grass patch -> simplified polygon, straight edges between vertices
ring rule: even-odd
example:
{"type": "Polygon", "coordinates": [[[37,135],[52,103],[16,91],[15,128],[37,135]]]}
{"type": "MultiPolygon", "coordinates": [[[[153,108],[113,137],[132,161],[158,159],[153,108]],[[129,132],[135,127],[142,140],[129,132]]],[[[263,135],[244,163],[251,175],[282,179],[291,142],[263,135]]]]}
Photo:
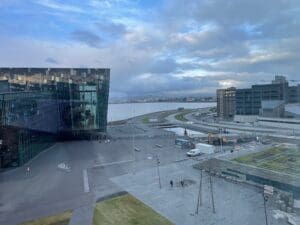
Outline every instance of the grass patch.
{"type": "Polygon", "coordinates": [[[300,153],[299,149],[293,149],[282,147],[275,147],[263,151],[251,154],[234,159],[232,160],[234,161],[266,169],[275,171],[297,176],[300,176],[300,153]]]}
{"type": "Polygon", "coordinates": [[[56,215],[45,217],[35,220],[23,223],[20,225],[68,225],[71,217],[72,213],[71,211],[66,211],[66,212],[56,215]]]}
{"type": "Polygon", "coordinates": [[[148,117],[144,117],[143,119],[143,123],[149,123],[149,118],[148,117]]]}
{"type": "Polygon", "coordinates": [[[275,156],[277,154],[281,153],[287,149],[276,147],[275,148],[271,148],[263,151],[251,154],[234,159],[234,161],[241,162],[239,163],[244,163],[253,165],[257,165],[261,160],[265,160],[269,157],[275,156]]]}
{"type": "Polygon", "coordinates": [[[170,110],[172,111],[167,111],[160,113],[158,117],[159,119],[159,121],[163,121],[166,122],[166,117],[170,116],[170,115],[174,114],[174,110],[170,110]]]}
{"type": "Polygon", "coordinates": [[[138,200],[132,196],[128,194],[120,196],[97,203],[95,208],[93,221],[93,225],[172,225],[172,223],[149,207],[138,200]]]}
{"type": "Polygon", "coordinates": [[[217,108],[215,107],[213,107],[208,110],[211,112],[216,112],[217,108]]]}
{"type": "Polygon", "coordinates": [[[183,112],[185,113],[180,113],[175,115],[175,119],[183,122],[187,122],[188,121],[184,116],[190,112],[183,112]]]}

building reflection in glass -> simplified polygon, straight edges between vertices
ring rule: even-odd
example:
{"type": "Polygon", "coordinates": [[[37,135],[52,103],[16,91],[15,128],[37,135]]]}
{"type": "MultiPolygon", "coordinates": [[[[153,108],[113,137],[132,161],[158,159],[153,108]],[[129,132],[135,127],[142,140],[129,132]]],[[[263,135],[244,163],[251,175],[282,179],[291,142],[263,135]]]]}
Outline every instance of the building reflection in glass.
{"type": "Polygon", "coordinates": [[[87,139],[98,138],[106,132],[110,69],[102,69],[42,68],[0,68],[0,168],[22,165],[41,151],[52,145],[58,140],[87,139]]]}

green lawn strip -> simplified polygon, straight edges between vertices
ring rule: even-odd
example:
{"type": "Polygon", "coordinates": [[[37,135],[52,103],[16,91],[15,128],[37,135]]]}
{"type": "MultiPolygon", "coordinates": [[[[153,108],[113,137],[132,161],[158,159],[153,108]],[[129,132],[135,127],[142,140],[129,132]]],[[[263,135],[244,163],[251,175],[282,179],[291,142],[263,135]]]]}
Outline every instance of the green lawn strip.
{"type": "Polygon", "coordinates": [[[22,225],[68,225],[71,217],[72,213],[71,211],[66,211],[66,212],[56,215],[40,218],[36,220],[31,221],[20,224],[22,225]]]}
{"type": "Polygon", "coordinates": [[[277,154],[281,153],[287,150],[287,149],[275,147],[259,152],[255,153],[240,157],[234,159],[234,161],[236,161],[242,163],[248,164],[256,166],[258,166],[258,164],[263,163],[260,161],[267,161],[268,156],[269,157],[272,157],[277,154]]]}
{"type": "Polygon", "coordinates": [[[144,117],[143,119],[143,123],[149,123],[149,118],[148,117],[144,117]]]}
{"type": "Polygon", "coordinates": [[[184,113],[180,113],[175,115],[175,119],[180,121],[187,122],[188,121],[184,116],[190,112],[182,112],[184,113]]]}
{"type": "Polygon", "coordinates": [[[167,119],[165,118],[175,113],[173,112],[175,111],[168,111],[167,112],[163,112],[159,115],[159,119],[160,121],[164,121],[167,119]]]}
{"type": "Polygon", "coordinates": [[[251,154],[234,159],[233,160],[237,162],[251,165],[270,170],[298,176],[300,175],[300,155],[298,151],[299,150],[278,147],[274,147],[263,151],[251,154]]]}
{"type": "Polygon", "coordinates": [[[132,196],[127,194],[100,202],[96,204],[96,207],[94,212],[93,225],[153,225],[171,225],[172,223],[149,207],[138,200],[132,196]]]}
{"type": "Polygon", "coordinates": [[[288,174],[289,168],[287,164],[283,164],[275,161],[270,161],[272,162],[266,162],[260,165],[259,167],[275,171],[282,172],[287,172],[288,174]]]}

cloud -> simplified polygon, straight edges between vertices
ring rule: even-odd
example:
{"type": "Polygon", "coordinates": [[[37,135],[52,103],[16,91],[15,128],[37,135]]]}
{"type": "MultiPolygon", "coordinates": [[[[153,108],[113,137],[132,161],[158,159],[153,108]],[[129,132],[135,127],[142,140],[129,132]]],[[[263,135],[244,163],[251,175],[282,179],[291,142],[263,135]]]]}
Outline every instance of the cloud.
{"type": "Polygon", "coordinates": [[[60,63],[55,59],[51,57],[47,57],[49,58],[46,58],[45,62],[47,63],[56,65],[60,63]]]}
{"type": "Polygon", "coordinates": [[[173,60],[175,59],[167,58],[169,59],[165,59],[154,61],[150,68],[149,72],[154,73],[159,73],[157,74],[164,73],[170,73],[174,72],[179,65],[173,60]]]}
{"type": "Polygon", "coordinates": [[[101,42],[101,38],[99,36],[92,32],[84,30],[76,30],[71,33],[72,40],[73,39],[80,42],[84,43],[91,47],[99,47],[99,46],[101,42]]]}
{"type": "Polygon", "coordinates": [[[21,0],[0,0],[0,7],[13,5],[14,4],[19,3],[17,2],[21,0]]]}
{"type": "Polygon", "coordinates": [[[174,24],[184,23],[190,19],[202,22],[200,23],[214,22],[223,26],[239,26],[244,23],[253,24],[262,24],[275,19],[279,15],[282,17],[289,17],[292,13],[292,15],[297,13],[290,10],[299,11],[299,2],[293,1],[277,0],[279,1],[267,0],[263,1],[257,0],[248,1],[244,0],[239,1],[233,0],[224,1],[222,0],[205,0],[197,1],[189,0],[183,1],[179,0],[175,0],[167,3],[164,12],[165,18],[169,23],[172,18],[174,24]]]}
{"type": "Polygon", "coordinates": [[[300,5],[299,1],[271,0],[238,1],[234,0],[201,0],[197,1],[189,0],[155,1],[142,1],[114,0],[110,1],[94,0],[83,1],[73,0],[67,4],[59,0],[43,0],[39,2],[32,0],[38,4],[24,6],[24,12],[19,10],[6,10],[6,16],[0,15],[1,36],[0,41],[0,63],[4,66],[16,65],[23,66],[45,66],[54,65],[80,67],[84,66],[95,67],[111,67],[111,90],[121,96],[132,95],[157,94],[170,94],[207,93],[214,94],[216,88],[233,85],[240,87],[248,87],[262,79],[271,80],[275,74],[283,74],[292,79],[299,75],[300,67],[300,5]],[[43,12],[42,20],[35,19],[37,15],[37,8],[43,12]],[[17,24],[22,24],[21,30],[17,24]],[[18,31],[13,35],[14,30],[18,31]]]}
{"type": "Polygon", "coordinates": [[[39,1],[35,1],[35,3],[40,5],[51,9],[54,10],[77,13],[82,13],[84,12],[81,8],[76,6],[70,5],[53,0],[37,0],[39,1]]]}
{"type": "Polygon", "coordinates": [[[89,0],[89,4],[93,6],[94,7],[110,8],[114,6],[117,6],[119,4],[128,4],[132,2],[134,2],[134,0],[133,1],[131,0],[127,1],[129,0],[89,0]]]}
{"type": "Polygon", "coordinates": [[[163,95],[182,95],[182,94],[186,95],[198,93],[206,93],[209,91],[211,91],[210,88],[214,89],[218,85],[218,81],[209,79],[208,77],[176,77],[172,75],[168,74],[143,74],[133,78],[129,81],[130,87],[123,87],[123,93],[125,90],[128,95],[136,95],[136,93],[140,93],[144,95],[152,94],[163,95]]]}
{"type": "Polygon", "coordinates": [[[96,23],[96,27],[98,28],[100,33],[101,33],[101,37],[106,38],[119,38],[123,36],[127,31],[127,29],[125,25],[121,23],[117,23],[109,21],[101,21],[96,23]]]}

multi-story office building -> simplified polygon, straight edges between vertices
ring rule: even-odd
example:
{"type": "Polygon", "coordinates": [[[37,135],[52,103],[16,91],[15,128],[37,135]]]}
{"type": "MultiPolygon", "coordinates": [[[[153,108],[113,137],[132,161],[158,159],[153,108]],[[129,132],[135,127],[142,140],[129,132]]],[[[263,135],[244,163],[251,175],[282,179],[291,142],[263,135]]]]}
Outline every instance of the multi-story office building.
{"type": "Polygon", "coordinates": [[[289,87],[288,93],[289,99],[289,103],[300,103],[300,84],[296,85],[298,86],[293,86],[289,87]]]}
{"type": "Polygon", "coordinates": [[[101,69],[43,68],[0,68],[0,168],[5,167],[21,165],[52,144],[58,139],[62,140],[77,139],[83,139],[95,137],[101,133],[106,132],[109,83],[110,72],[109,69],[101,69]]]}
{"type": "Polygon", "coordinates": [[[288,84],[288,82],[285,77],[286,76],[279,75],[275,75],[274,81],[273,79],[271,83],[274,84],[288,84]]]}
{"type": "Polygon", "coordinates": [[[278,83],[272,83],[274,84],[255,85],[251,86],[253,87],[249,89],[237,89],[236,94],[236,114],[241,115],[258,115],[262,106],[261,103],[264,100],[281,100],[287,103],[288,101],[288,97],[287,93],[288,89],[288,85],[285,83],[282,84],[278,83]]]}
{"type": "Polygon", "coordinates": [[[284,103],[295,102],[300,102],[299,98],[300,94],[297,91],[297,87],[290,87],[286,79],[282,76],[276,76],[274,81],[273,79],[272,84],[254,85],[250,88],[246,89],[236,89],[236,115],[259,115],[260,111],[262,107],[262,101],[283,101],[284,103]]]}
{"type": "MultiPolygon", "coordinates": [[[[267,102],[272,102],[277,101],[285,103],[283,104],[292,103],[300,103],[300,85],[294,86],[289,86],[288,82],[284,76],[275,76],[275,78],[270,84],[254,85],[250,88],[242,89],[228,88],[230,89],[221,89],[217,90],[217,108],[218,116],[222,118],[230,118],[236,115],[258,115],[263,112],[266,112],[267,109],[262,110],[262,101],[267,102]]],[[[282,108],[282,104],[280,104],[280,108],[282,108]]],[[[282,116],[282,113],[277,114],[282,116]]]]}
{"type": "Polygon", "coordinates": [[[236,107],[235,105],[236,99],[235,94],[236,96],[236,88],[231,87],[233,88],[223,89],[218,89],[217,92],[217,111],[218,117],[225,118],[223,119],[232,118],[235,114],[236,107]]]}

